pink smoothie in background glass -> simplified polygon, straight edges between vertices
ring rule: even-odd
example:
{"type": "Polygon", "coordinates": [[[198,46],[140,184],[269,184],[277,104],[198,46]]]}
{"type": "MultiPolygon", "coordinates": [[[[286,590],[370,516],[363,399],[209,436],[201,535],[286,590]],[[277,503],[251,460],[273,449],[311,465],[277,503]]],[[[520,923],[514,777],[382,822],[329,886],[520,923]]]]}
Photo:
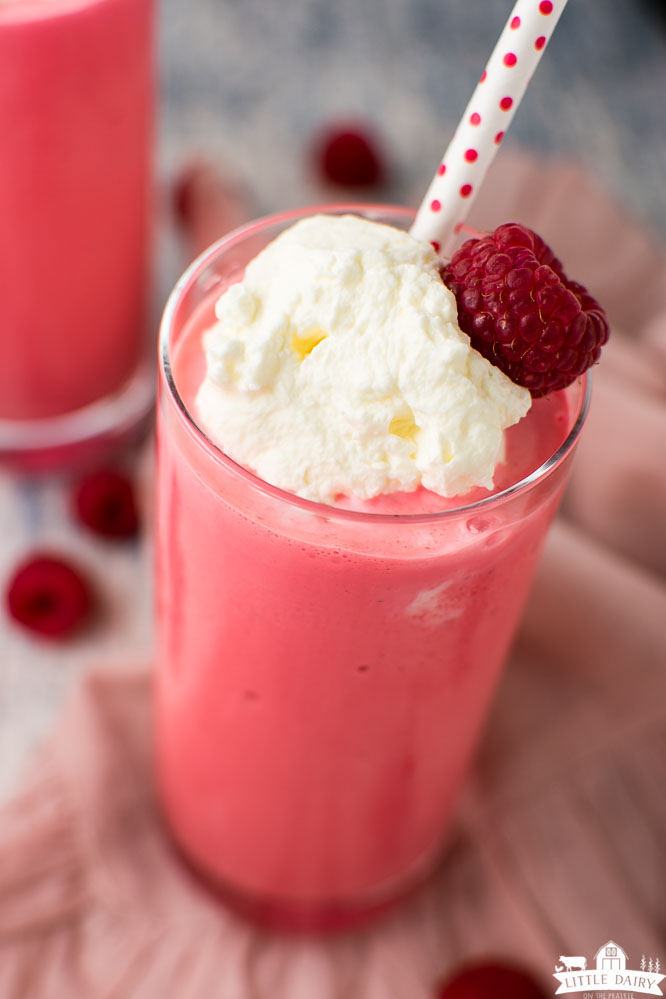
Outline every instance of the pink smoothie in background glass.
{"type": "Polygon", "coordinates": [[[0,4],[0,219],[0,325],[3,362],[0,372],[0,418],[3,422],[3,447],[11,420],[19,429],[23,421],[48,421],[80,410],[124,390],[146,357],[146,305],[149,209],[154,91],[153,38],[153,0],[7,0],[0,4]]]}
{"type": "MultiPolygon", "coordinates": [[[[444,499],[422,490],[331,507],[301,499],[267,484],[229,459],[196,426],[194,399],[205,369],[200,334],[213,323],[213,302],[264,244],[298,216],[290,215],[251,228],[218,244],[186,273],[168,305],[163,328],[159,417],[158,560],[159,665],[157,687],[157,740],[159,776],[165,811],[177,842],[194,867],[256,916],[284,925],[327,928],[347,925],[392,901],[421,877],[438,855],[452,810],[523,604],[547,526],[555,513],[587,403],[584,383],[535,403],[527,417],[507,432],[506,463],[497,470],[495,494],[479,489],[469,496],[444,499]]],[[[383,208],[370,215],[404,228],[411,217],[406,210],[383,208]]]]}

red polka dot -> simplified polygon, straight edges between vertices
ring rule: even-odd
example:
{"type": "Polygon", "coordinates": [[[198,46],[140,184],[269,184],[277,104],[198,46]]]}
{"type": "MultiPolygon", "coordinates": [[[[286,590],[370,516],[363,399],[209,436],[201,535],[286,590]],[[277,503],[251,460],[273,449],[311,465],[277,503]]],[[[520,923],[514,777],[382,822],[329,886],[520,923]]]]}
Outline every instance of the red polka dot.
{"type": "Polygon", "coordinates": [[[487,72],[488,71],[484,70],[482,75],[480,78],[479,83],[483,83],[486,80],[487,76],[487,72]]]}
{"type": "Polygon", "coordinates": [[[501,142],[504,136],[504,131],[499,131],[495,136],[494,142],[499,145],[501,142]]]}
{"type": "Polygon", "coordinates": [[[445,174],[446,170],[446,166],[443,162],[439,167],[437,172],[439,176],[443,176],[445,174]]]}
{"type": "Polygon", "coordinates": [[[512,107],[513,103],[513,99],[507,95],[500,100],[499,105],[500,109],[504,111],[508,111],[512,107]]]}
{"type": "Polygon", "coordinates": [[[521,20],[519,16],[515,16],[511,21],[510,25],[510,29],[515,30],[519,28],[521,23],[521,20]]]}
{"type": "Polygon", "coordinates": [[[481,116],[478,112],[473,112],[470,116],[469,122],[473,125],[479,125],[481,121],[481,116]]]}
{"type": "Polygon", "coordinates": [[[539,5],[539,9],[540,13],[544,15],[548,15],[552,13],[553,7],[551,0],[542,0],[539,5]]]}
{"type": "Polygon", "coordinates": [[[508,67],[512,67],[516,65],[517,61],[517,56],[513,53],[509,52],[504,56],[503,61],[504,65],[508,67]]]}
{"type": "Polygon", "coordinates": [[[430,207],[433,212],[439,212],[441,209],[441,202],[437,199],[435,199],[431,201],[430,207]]]}
{"type": "Polygon", "coordinates": [[[471,194],[473,189],[471,184],[464,184],[460,189],[459,194],[460,192],[461,197],[466,198],[471,194]]]}
{"type": "Polygon", "coordinates": [[[535,49],[539,50],[543,49],[546,43],[546,36],[541,36],[536,39],[535,44],[535,49]]]}
{"type": "Polygon", "coordinates": [[[474,162],[478,157],[478,153],[476,149],[470,148],[465,151],[464,155],[464,159],[468,162],[474,162]]]}
{"type": "Polygon", "coordinates": [[[438,241],[434,240],[433,239],[430,243],[431,247],[432,246],[436,253],[438,253],[440,249],[440,245],[438,241]]]}

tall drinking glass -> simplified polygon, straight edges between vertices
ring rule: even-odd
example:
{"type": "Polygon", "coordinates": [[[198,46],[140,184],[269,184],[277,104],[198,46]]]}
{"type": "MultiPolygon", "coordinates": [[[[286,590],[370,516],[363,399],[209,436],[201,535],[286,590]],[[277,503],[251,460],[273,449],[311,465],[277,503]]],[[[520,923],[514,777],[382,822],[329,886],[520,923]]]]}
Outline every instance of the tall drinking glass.
{"type": "MultiPolygon", "coordinates": [[[[162,800],[173,836],[187,858],[209,881],[256,916],[284,925],[328,928],[350,924],[389,904],[425,875],[441,849],[451,814],[525,599],[544,536],[558,504],[588,404],[585,379],[554,398],[535,402],[521,432],[548,439],[542,461],[494,494],[469,502],[459,497],[438,513],[376,513],[309,502],[271,486],[228,458],[198,425],[192,402],[205,369],[199,335],[214,322],[213,303],[264,245],[304,213],[291,213],[254,223],[216,243],[191,266],[169,299],[162,326],[158,426],[158,562],[159,657],[157,683],[157,759],[162,800]]],[[[405,208],[354,207],[368,217],[406,228],[413,214],[405,208]]]]}
{"type": "Polygon", "coordinates": [[[148,330],[149,257],[155,75],[154,60],[154,0],[12,0],[0,3],[0,428],[0,460],[27,470],[49,470],[96,459],[144,423],[153,410],[154,374],[148,330]]]}

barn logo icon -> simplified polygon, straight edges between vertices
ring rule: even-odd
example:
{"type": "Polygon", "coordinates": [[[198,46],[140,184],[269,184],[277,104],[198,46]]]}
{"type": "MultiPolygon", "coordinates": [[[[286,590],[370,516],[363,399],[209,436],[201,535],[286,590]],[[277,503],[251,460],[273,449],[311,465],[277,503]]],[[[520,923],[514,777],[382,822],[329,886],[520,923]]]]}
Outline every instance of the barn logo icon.
{"type": "Polygon", "coordinates": [[[642,955],[637,971],[628,967],[628,957],[624,949],[611,939],[599,948],[588,968],[588,959],[583,955],[560,955],[553,977],[560,983],[555,995],[578,993],[585,993],[585,999],[597,999],[611,999],[612,995],[625,999],[627,993],[664,996],[659,986],[665,976],[661,972],[661,959],[642,955]]]}

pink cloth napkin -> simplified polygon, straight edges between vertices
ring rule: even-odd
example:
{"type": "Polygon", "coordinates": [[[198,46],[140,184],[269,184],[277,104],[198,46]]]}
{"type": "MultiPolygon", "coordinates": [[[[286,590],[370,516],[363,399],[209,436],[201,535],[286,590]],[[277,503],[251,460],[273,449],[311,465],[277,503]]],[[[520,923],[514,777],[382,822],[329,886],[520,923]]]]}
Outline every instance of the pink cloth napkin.
{"type": "MultiPolygon", "coordinates": [[[[424,888],[395,912],[362,932],[325,939],[280,936],[248,925],[192,879],[172,853],[155,801],[151,756],[150,669],[93,671],[82,681],[52,736],[33,762],[17,795],[0,810],[0,999],[345,999],[427,999],[441,977],[467,958],[492,954],[523,961],[554,992],[552,972],[560,954],[593,954],[609,937],[619,942],[635,964],[643,953],[666,958],[664,761],[666,757],[666,478],[666,260],[644,233],[626,220],[576,167],[538,164],[528,157],[505,158],[476,213],[485,228],[511,216],[536,227],[607,306],[616,327],[623,329],[595,374],[595,400],[562,518],[550,534],[523,625],[438,871],[424,888]],[[548,171],[548,198],[542,196],[544,171],[548,171]]],[[[217,209],[214,198],[206,203],[208,234],[217,209]]],[[[218,222],[224,228],[224,207],[220,200],[218,222]]]]}

